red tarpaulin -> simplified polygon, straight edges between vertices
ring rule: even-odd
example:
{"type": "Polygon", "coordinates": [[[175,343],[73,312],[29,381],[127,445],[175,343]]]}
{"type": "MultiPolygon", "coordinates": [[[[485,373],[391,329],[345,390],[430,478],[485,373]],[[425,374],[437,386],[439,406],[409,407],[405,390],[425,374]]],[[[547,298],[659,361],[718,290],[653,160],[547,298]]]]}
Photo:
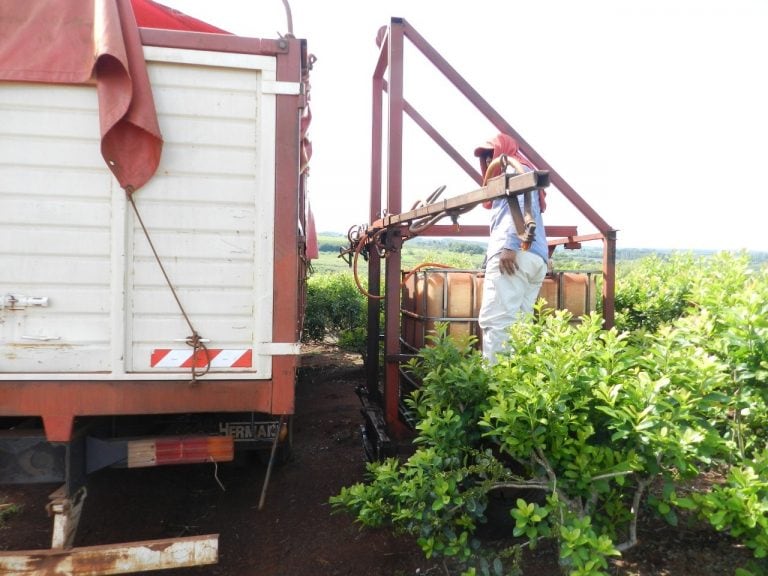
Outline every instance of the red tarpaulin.
{"type": "Polygon", "coordinates": [[[228,32],[212,25],[189,16],[179,11],[150,0],[131,0],[137,23],[139,27],[164,29],[230,34],[228,32]]]}
{"type": "Polygon", "coordinates": [[[218,33],[225,31],[150,0],[1,0],[0,5],[0,80],[15,81],[80,84],[95,82],[98,93],[102,156],[121,186],[129,192],[139,189],[152,177],[158,167],[162,146],[162,141],[138,31],[138,27],[144,27],[218,33]]]}
{"type": "Polygon", "coordinates": [[[0,80],[15,81],[81,84],[95,81],[98,95],[102,155],[122,187],[128,192],[138,189],[152,177],[159,163],[162,142],[137,26],[129,0],[1,0],[0,5],[0,80]]]}

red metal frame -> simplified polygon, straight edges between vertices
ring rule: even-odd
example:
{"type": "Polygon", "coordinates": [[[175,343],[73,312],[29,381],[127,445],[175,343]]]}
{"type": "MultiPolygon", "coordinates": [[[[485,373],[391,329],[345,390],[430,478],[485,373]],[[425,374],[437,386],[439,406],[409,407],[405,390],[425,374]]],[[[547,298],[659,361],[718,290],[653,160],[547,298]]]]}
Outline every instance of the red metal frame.
{"type": "MultiPolygon", "coordinates": [[[[583,241],[603,240],[603,314],[605,325],[610,328],[614,321],[615,254],[616,232],[514,128],[480,96],[416,30],[402,18],[392,18],[390,25],[379,32],[380,51],[373,75],[373,108],[370,222],[376,222],[382,215],[382,181],[384,150],[386,145],[387,175],[386,206],[388,215],[402,212],[402,181],[403,117],[406,113],[424,132],[478,184],[482,185],[482,174],[404,99],[403,62],[406,37],[499,132],[505,132],[516,138],[523,153],[540,170],[548,171],[550,181],[597,230],[596,234],[578,236],[575,226],[546,226],[550,252],[557,246],[576,247],[583,241]],[[384,145],[384,91],[389,95],[386,115],[388,138],[384,145]]],[[[388,230],[384,285],[385,303],[383,401],[384,418],[390,433],[396,440],[406,433],[398,414],[399,397],[401,265],[400,246],[406,230],[388,230]]],[[[378,381],[378,341],[373,337],[369,339],[368,392],[371,397],[379,398],[378,381]]],[[[488,236],[488,226],[464,226],[457,232],[452,226],[436,225],[424,233],[435,236],[488,236]]],[[[369,263],[369,292],[379,294],[381,281],[380,258],[372,253],[369,263]]],[[[368,334],[379,334],[378,302],[369,304],[368,334]]]]}
{"type": "MultiPolygon", "coordinates": [[[[263,380],[213,380],[177,381],[157,379],[153,381],[113,380],[67,381],[53,380],[27,381],[0,381],[0,416],[42,416],[48,441],[65,442],[72,438],[74,419],[79,416],[90,416],[212,412],[258,412],[286,415],[294,413],[295,379],[298,355],[272,356],[272,378],[263,380]]],[[[300,149],[300,113],[306,101],[302,94],[277,96],[276,177],[273,303],[273,342],[295,344],[299,341],[301,282],[305,275],[300,247],[304,247],[304,238],[298,235],[297,222],[304,228],[303,181],[299,175],[300,149]]],[[[150,29],[139,29],[144,45],[275,56],[277,61],[277,81],[302,82],[308,61],[305,41],[297,39],[263,40],[224,35],[150,29]]]]}

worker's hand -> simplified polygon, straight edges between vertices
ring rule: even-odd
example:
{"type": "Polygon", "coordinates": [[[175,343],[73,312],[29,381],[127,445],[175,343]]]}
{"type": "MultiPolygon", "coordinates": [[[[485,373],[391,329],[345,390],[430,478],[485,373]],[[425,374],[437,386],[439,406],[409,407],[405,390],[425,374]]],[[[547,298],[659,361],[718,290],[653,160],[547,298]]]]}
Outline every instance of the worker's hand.
{"type": "Polygon", "coordinates": [[[519,269],[517,262],[517,253],[516,251],[503,248],[499,257],[499,268],[502,273],[512,275],[519,269]]]}

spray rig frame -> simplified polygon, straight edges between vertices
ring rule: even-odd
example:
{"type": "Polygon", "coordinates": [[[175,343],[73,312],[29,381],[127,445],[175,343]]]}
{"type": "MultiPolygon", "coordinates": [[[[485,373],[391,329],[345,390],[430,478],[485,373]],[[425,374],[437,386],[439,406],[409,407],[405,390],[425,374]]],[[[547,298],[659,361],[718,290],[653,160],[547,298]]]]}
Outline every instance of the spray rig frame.
{"type": "MultiPolygon", "coordinates": [[[[444,237],[488,237],[488,225],[458,225],[458,217],[482,202],[502,197],[513,198],[551,185],[559,191],[594,228],[595,232],[579,235],[576,226],[545,226],[550,255],[559,246],[569,249],[579,249],[584,241],[603,241],[601,295],[602,313],[605,326],[612,327],[614,320],[614,300],[616,232],[475,89],[471,87],[419,33],[402,18],[392,18],[390,24],[380,28],[377,39],[380,49],[373,76],[371,182],[369,224],[350,231],[349,262],[363,255],[368,261],[368,300],[366,385],[358,391],[363,405],[365,448],[370,460],[396,455],[401,445],[408,445],[413,432],[400,414],[402,366],[412,355],[402,353],[401,324],[402,290],[401,248],[405,241],[418,235],[444,237]],[[517,139],[521,153],[538,169],[523,173],[505,166],[501,175],[484,182],[484,175],[442,136],[404,97],[404,56],[406,39],[499,131],[517,139]],[[478,189],[449,199],[436,200],[442,189],[436,190],[426,201],[402,211],[403,127],[406,115],[478,185],[478,189]],[[445,217],[452,219],[452,224],[437,224],[445,217]],[[383,357],[379,352],[383,341],[383,357]],[[380,317],[383,308],[383,327],[380,317]]],[[[525,234],[526,214],[517,214],[518,233],[525,234]]],[[[517,209],[518,201],[509,204],[517,209]]]]}

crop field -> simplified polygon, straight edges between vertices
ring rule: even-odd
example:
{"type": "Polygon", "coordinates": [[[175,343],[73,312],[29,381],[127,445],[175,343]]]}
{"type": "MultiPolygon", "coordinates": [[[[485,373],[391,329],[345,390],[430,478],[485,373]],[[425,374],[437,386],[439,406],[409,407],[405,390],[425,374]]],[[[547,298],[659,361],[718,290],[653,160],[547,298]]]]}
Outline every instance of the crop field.
{"type": "MultiPolygon", "coordinates": [[[[666,253],[619,261],[616,294],[616,327],[606,331],[597,313],[574,322],[567,312],[545,312],[510,328],[509,354],[494,367],[487,367],[471,342],[453,340],[444,329],[409,368],[420,386],[406,401],[416,418],[416,450],[409,458],[369,464],[369,480],[343,488],[332,500],[334,507],[353,516],[362,526],[387,527],[412,536],[428,558],[442,558],[460,574],[524,574],[523,549],[554,541],[563,573],[576,576],[614,575],[623,557],[639,544],[639,527],[648,518],[658,518],[673,528],[697,521],[734,540],[753,557],[727,566],[738,576],[768,574],[768,456],[768,267],[761,255],[666,253]],[[509,532],[490,544],[477,535],[499,497],[506,502],[509,532]]],[[[429,245],[417,247],[408,258],[444,261],[454,256],[429,245]]],[[[338,273],[310,278],[310,287],[332,277],[337,301],[347,275],[338,273]]],[[[588,253],[584,261],[569,260],[569,267],[594,267],[588,253]]],[[[336,328],[345,335],[355,331],[355,318],[336,328]]]]}

